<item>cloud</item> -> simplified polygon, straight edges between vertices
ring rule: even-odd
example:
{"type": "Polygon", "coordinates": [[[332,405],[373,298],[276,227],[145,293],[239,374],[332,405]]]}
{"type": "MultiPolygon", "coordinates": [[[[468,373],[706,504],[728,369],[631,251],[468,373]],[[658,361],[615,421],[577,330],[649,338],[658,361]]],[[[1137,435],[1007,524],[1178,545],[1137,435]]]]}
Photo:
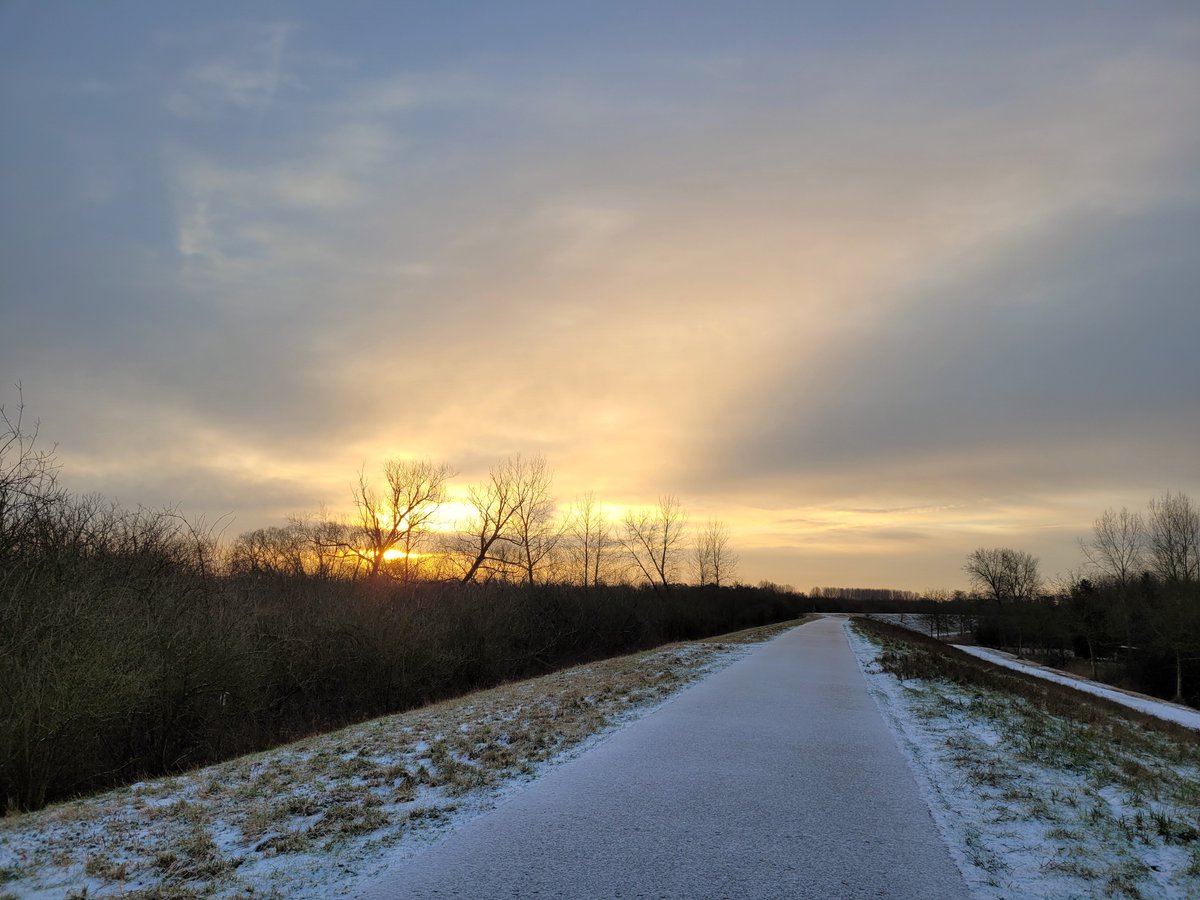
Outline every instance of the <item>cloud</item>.
{"type": "Polygon", "coordinates": [[[1151,210],[1137,216],[1065,220],[936,290],[911,297],[886,314],[854,330],[774,383],[793,386],[739,420],[722,463],[752,479],[788,473],[842,491],[861,472],[873,472],[869,491],[890,482],[894,493],[917,496],[972,489],[994,492],[1093,488],[1110,480],[1136,478],[1147,468],[1159,478],[1193,479],[1188,449],[1200,438],[1200,411],[1192,385],[1175,375],[1200,334],[1200,311],[1193,300],[1200,267],[1185,238],[1200,226],[1200,206],[1179,210],[1151,210]],[[1144,457],[1154,447],[1153,463],[1144,457]]]}
{"type": "Polygon", "coordinates": [[[244,26],[236,31],[231,42],[237,45],[231,54],[196,64],[185,72],[179,84],[168,93],[165,104],[172,114],[184,118],[212,116],[220,113],[223,107],[231,106],[240,110],[263,111],[274,103],[280,86],[296,83],[283,69],[283,59],[288,40],[296,27],[288,22],[244,26]]]}
{"type": "MultiPolygon", "coordinates": [[[[772,96],[737,110],[698,143],[694,131],[714,124],[674,98],[640,98],[660,113],[584,147],[533,86],[478,88],[483,80],[462,74],[398,78],[353,87],[346,102],[323,105],[285,157],[245,164],[191,162],[176,168],[181,197],[181,246],[196,247],[236,321],[273,308],[293,318],[278,337],[303,353],[322,345],[323,396],[346,395],[333,416],[348,423],[403,396],[395,422],[371,423],[378,447],[400,440],[438,446],[447,454],[482,461],[528,444],[569,457],[579,472],[615,465],[625,473],[613,482],[630,491],[748,481],[842,471],[912,459],[908,485],[959,469],[965,484],[985,465],[1005,464],[994,443],[1018,411],[1031,436],[1051,440],[1062,411],[1098,372],[1064,365],[1047,392],[1036,375],[1071,357],[1061,320],[1081,302],[1092,302],[1096,329],[1128,330],[1129,308],[1089,300],[1110,276],[1089,280],[1088,236],[1074,250],[1053,243],[1057,233],[1087,230],[1088,215],[1120,222],[1158,190],[1145,176],[1192,139],[1183,126],[1165,124],[1191,101],[1146,111],[1134,102],[1147,69],[1103,62],[1061,88],[1022,91],[983,111],[923,91],[897,101],[867,72],[799,117],[779,116],[772,96]],[[500,110],[487,151],[454,140],[500,110]],[[413,123],[422,111],[448,116],[436,143],[413,123]],[[1037,282],[1056,279],[1076,292],[1036,304],[1037,282]],[[1021,279],[1027,287],[990,293],[987,286],[1021,279]],[[1053,272],[1054,257],[1081,257],[1053,272]],[[1098,148],[1080,166],[1078,147],[1098,148]],[[321,312],[336,294],[337,318],[321,312]],[[1046,259],[1029,252],[1053,244],[1046,259]]],[[[1057,473],[1031,453],[1028,481],[1057,473]]],[[[608,109],[605,86],[585,106],[608,109]]]]}
{"type": "Polygon", "coordinates": [[[794,550],[813,539],[830,554],[878,553],[895,562],[905,543],[925,562],[953,551],[953,540],[1068,521],[1106,489],[1137,494],[1152,480],[1187,489],[1197,407],[1181,370],[1197,335],[1189,235],[1196,234],[1199,97],[1194,33],[1149,16],[1076,26],[1051,13],[1038,27],[979,29],[973,18],[902,23],[885,40],[851,22],[809,22],[801,31],[765,34],[745,20],[745,44],[675,45],[655,31],[594,36],[576,27],[567,42],[546,23],[504,47],[449,27],[459,42],[428,47],[418,26],[403,54],[365,30],[323,30],[312,23],[196,29],[174,39],[135,118],[126,89],[96,95],[97,117],[69,117],[82,138],[103,131],[115,160],[130,159],[83,214],[70,179],[47,177],[9,208],[29,211],[2,252],[10,291],[26,296],[0,354],[37,396],[43,381],[73,465],[93,483],[150,501],[239,502],[246,527],[272,520],[283,503],[342,502],[356,467],[399,452],[444,458],[471,480],[506,452],[547,453],[565,496],[592,487],[617,504],[677,491],[703,511],[732,518],[753,545],[794,550]]]}

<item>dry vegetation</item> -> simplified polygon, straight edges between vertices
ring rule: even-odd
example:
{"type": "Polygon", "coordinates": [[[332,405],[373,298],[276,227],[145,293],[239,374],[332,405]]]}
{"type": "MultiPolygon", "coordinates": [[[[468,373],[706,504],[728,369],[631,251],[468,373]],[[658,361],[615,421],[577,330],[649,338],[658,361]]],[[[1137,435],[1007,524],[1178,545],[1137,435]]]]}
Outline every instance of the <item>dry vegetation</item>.
{"type": "MultiPolygon", "coordinates": [[[[556,522],[545,460],[512,458],[472,495],[486,532],[483,544],[429,554],[419,549],[434,538],[425,526],[444,498],[448,467],[425,462],[391,462],[384,494],[363,476],[355,496],[360,523],[301,522],[244,535],[229,547],[216,532],[167,510],[128,509],[97,496],[72,494],[59,484],[56,451],[41,447],[19,404],[11,413],[0,407],[0,811],[11,813],[240,756],[322,732],[593,660],[794,618],[803,611],[802,598],[773,587],[722,586],[714,576],[698,587],[673,583],[683,549],[680,511],[669,503],[674,529],[666,536],[655,514],[635,523],[658,554],[659,583],[635,584],[624,576],[598,510],[589,505],[581,546],[569,539],[575,526],[556,522]],[[399,549],[419,555],[388,561],[385,554],[399,549]],[[442,572],[421,570],[435,559],[450,567],[442,572]]],[[[727,552],[721,571],[730,576],[727,552]]]]}
{"type": "Polygon", "coordinates": [[[149,782],[0,821],[0,896],[77,896],[174,897],[212,896],[319,896],[380,869],[386,856],[419,846],[454,819],[485,810],[505,791],[613,726],[642,713],[698,677],[737,659],[741,645],[766,640],[797,623],[790,622],[597,662],[366,723],[173,778],[149,782]]]}
{"type": "Polygon", "coordinates": [[[1024,677],[959,652],[936,641],[882,623],[857,620],[858,631],[874,645],[874,663],[867,676],[891,675],[886,683],[875,681],[876,693],[927,783],[935,810],[977,888],[984,896],[1200,896],[1200,743],[1195,732],[1061,686],[1024,677]]]}

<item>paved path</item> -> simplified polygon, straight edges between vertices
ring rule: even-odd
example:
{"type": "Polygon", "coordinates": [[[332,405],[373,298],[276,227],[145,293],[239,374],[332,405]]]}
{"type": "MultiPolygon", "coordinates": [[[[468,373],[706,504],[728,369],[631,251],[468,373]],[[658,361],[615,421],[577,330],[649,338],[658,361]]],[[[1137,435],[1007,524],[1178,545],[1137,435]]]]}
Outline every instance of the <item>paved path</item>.
{"type": "Polygon", "coordinates": [[[784,634],[737,663],[695,684],[659,709],[541,779],[503,805],[464,826],[439,845],[398,865],[368,898],[429,897],[498,898],[528,897],[715,898],[966,897],[965,885],[941,839],[909,769],[872,700],[837,619],[820,619],[784,634]]]}

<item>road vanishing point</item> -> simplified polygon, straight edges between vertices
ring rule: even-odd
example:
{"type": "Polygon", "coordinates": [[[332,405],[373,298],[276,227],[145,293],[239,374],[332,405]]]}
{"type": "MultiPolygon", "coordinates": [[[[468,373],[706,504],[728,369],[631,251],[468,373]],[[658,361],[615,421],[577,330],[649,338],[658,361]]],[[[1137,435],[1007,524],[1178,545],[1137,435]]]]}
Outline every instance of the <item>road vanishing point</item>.
{"type": "Polygon", "coordinates": [[[959,898],[969,895],[905,759],[870,695],[839,618],[820,618],[786,632],[730,666],[697,682],[657,709],[534,782],[495,809],[471,821],[425,852],[395,864],[364,896],[376,900],[400,898],[959,898]]]}

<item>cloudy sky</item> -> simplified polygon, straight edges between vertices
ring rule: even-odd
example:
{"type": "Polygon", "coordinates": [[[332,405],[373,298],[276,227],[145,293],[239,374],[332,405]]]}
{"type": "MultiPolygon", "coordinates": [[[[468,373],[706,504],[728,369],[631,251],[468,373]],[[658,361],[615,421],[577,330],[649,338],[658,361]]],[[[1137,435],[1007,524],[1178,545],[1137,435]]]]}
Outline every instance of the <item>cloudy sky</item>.
{"type": "Polygon", "coordinates": [[[464,487],[507,453],[545,454],[563,502],[590,488],[618,509],[677,493],[696,522],[715,515],[730,523],[746,578],[814,585],[961,587],[963,555],[981,544],[1032,550],[1050,575],[1080,563],[1075,541],[1106,506],[1137,506],[1168,489],[1200,496],[1200,15],[1195,3],[306,3],[3,2],[0,9],[0,398],[11,408],[19,381],[73,488],[231,521],[233,534],[324,505],[347,508],[354,474],[391,456],[426,456],[453,464],[464,487]]]}

